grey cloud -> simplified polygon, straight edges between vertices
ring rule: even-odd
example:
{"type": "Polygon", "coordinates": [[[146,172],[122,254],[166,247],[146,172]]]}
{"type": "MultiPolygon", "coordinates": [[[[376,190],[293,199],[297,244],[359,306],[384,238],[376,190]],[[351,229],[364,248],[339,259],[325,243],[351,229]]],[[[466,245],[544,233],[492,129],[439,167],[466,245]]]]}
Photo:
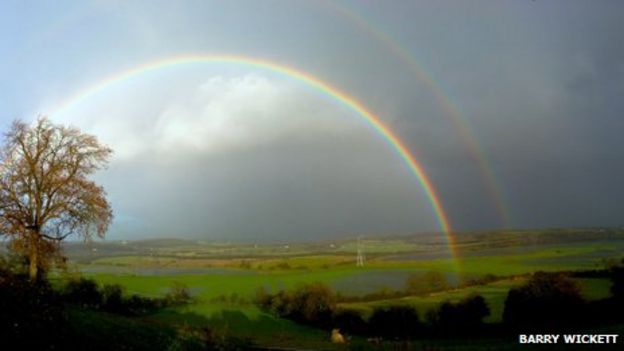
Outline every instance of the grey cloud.
{"type": "MultiPolygon", "coordinates": [[[[200,75],[180,68],[164,73],[166,84],[158,83],[157,76],[145,77],[87,100],[68,121],[94,132],[117,149],[118,159],[98,177],[107,187],[118,213],[114,236],[185,235],[257,238],[340,234],[358,232],[418,231],[437,228],[422,190],[386,143],[335,102],[260,70],[242,71],[224,64],[200,75]],[[211,77],[237,78],[247,74],[266,76],[277,85],[270,113],[264,112],[257,93],[220,111],[237,121],[241,134],[258,133],[254,139],[231,137],[227,148],[209,150],[207,140],[181,137],[190,130],[202,130],[210,136],[209,117],[220,113],[188,97],[201,96],[197,89],[211,77]],[[177,120],[180,134],[164,143],[165,129],[174,127],[177,120]],[[243,123],[245,114],[266,116],[263,123],[243,123]],[[197,116],[195,122],[175,115],[197,116]]],[[[624,79],[623,4],[617,1],[400,2],[345,1],[338,4],[362,17],[373,29],[385,33],[416,60],[458,110],[481,147],[515,227],[603,225],[621,225],[624,166],[621,153],[623,142],[624,79]]],[[[149,60],[186,52],[235,53],[272,60],[309,72],[351,95],[380,116],[418,157],[437,189],[453,225],[456,229],[495,228],[503,225],[481,166],[428,85],[411,74],[401,58],[355,23],[320,2],[240,2],[164,3],[146,8],[141,3],[94,3],[77,10],[69,5],[58,12],[76,13],[55,24],[46,13],[35,11],[14,11],[22,23],[42,23],[19,42],[14,31],[2,31],[0,49],[11,54],[3,58],[0,102],[7,107],[5,125],[13,118],[59,101],[102,78],[149,60]],[[32,108],[32,98],[43,103],[32,108]]],[[[216,138],[226,139],[227,133],[212,133],[216,138]]]]}

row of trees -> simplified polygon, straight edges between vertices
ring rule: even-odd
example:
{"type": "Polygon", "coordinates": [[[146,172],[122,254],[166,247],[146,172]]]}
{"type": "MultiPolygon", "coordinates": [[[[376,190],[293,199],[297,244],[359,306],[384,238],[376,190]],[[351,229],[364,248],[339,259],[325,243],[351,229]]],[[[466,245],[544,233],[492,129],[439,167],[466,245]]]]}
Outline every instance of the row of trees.
{"type": "MultiPolygon", "coordinates": [[[[180,283],[174,284],[164,297],[152,298],[126,293],[121,286],[114,284],[97,285],[95,281],[82,278],[51,282],[44,275],[35,280],[30,279],[21,263],[0,258],[0,335],[4,348],[30,350],[213,350],[239,350],[250,349],[251,345],[248,340],[231,337],[227,332],[214,331],[206,327],[179,326],[159,323],[141,317],[158,311],[163,308],[190,302],[191,298],[188,288],[180,283]]],[[[170,308],[167,312],[173,320],[188,319],[207,327],[209,321],[203,316],[188,312],[181,314],[170,308]]]]}
{"type": "MultiPolygon", "coordinates": [[[[89,321],[71,321],[72,311],[78,310],[89,315],[87,311],[102,311],[107,313],[104,317],[110,314],[120,315],[118,321],[124,322],[124,317],[132,317],[152,313],[163,307],[190,302],[190,297],[186,288],[174,287],[164,298],[149,298],[125,293],[120,285],[108,285],[100,286],[90,279],[72,279],[62,282],[57,282],[53,285],[43,277],[33,280],[19,267],[3,259],[0,262],[0,323],[0,333],[4,345],[12,345],[29,349],[85,349],[71,344],[80,340],[89,339],[90,335],[79,335],[75,325],[89,321]]],[[[108,349],[107,345],[97,345],[96,349],[108,349]]]]}
{"type": "Polygon", "coordinates": [[[592,326],[609,324],[615,322],[621,322],[624,318],[620,313],[624,308],[624,259],[620,264],[605,270],[604,274],[612,280],[611,297],[592,301],[588,301],[583,298],[579,284],[565,273],[549,273],[539,272],[534,274],[524,285],[510,290],[506,298],[503,314],[503,321],[508,328],[515,330],[533,331],[556,330],[567,330],[592,326]]]}
{"type": "Polygon", "coordinates": [[[413,307],[406,305],[387,306],[376,308],[366,321],[358,311],[338,308],[337,303],[337,295],[330,287],[320,283],[304,284],[292,290],[282,290],[274,294],[269,294],[262,288],[257,291],[256,301],[259,305],[283,318],[287,318],[300,323],[327,329],[338,328],[346,333],[388,338],[407,339],[419,337],[429,333],[451,335],[464,335],[478,333],[483,325],[483,319],[490,314],[489,308],[481,296],[471,296],[456,303],[446,302],[437,309],[427,312],[424,322],[413,307]]]}
{"type": "Polygon", "coordinates": [[[587,301],[583,298],[578,283],[566,274],[538,272],[530,276],[526,283],[509,291],[504,304],[502,323],[485,325],[483,321],[491,312],[482,295],[470,296],[458,302],[446,301],[436,308],[427,312],[422,321],[415,308],[405,305],[394,305],[375,308],[368,319],[364,319],[359,312],[338,307],[339,297],[330,287],[320,283],[302,285],[292,290],[281,290],[274,294],[269,294],[263,289],[257,290],[256,303],[280,317],[329,330],[337,327],[345,333],[396,339],[412,339],[425,336],[470,336],[506,333],[511,333],[536,331],[547,332],[561,330],[572,331],[619,321],[623,318],[619,313],[624,307],[624,260],[621,264],[613,267],[604,273],[613,279],[612,297],[596,301],[587,301]]]}

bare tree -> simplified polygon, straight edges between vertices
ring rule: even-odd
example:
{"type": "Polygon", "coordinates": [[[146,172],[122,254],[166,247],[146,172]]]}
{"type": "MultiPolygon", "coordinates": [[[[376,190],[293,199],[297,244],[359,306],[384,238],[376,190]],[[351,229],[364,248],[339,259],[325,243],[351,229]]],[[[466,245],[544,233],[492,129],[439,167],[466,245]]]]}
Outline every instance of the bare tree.
{"type": "Polygon", "coordinates": [[[105,166],[112,153],[111,149],[99,143],[95,136],[85,134],[77,129],[54,124],[48,118],[42,117],[31,125],[19,120],[14,121],[9,132],[5,134],[5,140],[0,151],[0,233],[9,237],[12,243],[12,249],[28,257],[30,279],[37,279],[40,267],[45,267],[53,256],[60,255],[60,242],[72,234],[87,240],[95,235],[103,237],[112,219],[112,211],[103,189],[86,177],[105,166]]]}

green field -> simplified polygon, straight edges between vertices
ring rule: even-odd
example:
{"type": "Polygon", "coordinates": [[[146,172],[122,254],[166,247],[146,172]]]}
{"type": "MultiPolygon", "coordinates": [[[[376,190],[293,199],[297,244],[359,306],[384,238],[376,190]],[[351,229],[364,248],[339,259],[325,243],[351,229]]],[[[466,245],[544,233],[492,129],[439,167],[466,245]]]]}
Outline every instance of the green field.
{"type": "MultiPolygon", "coordinates": [[[[527,274],[537,271],[562,271],[589,270],[603,267],[608,260],[620,258],[624,248],[624,238],[621,231],[603,238],[590,231],[587,240],[565,241],[567,233],[557,242],[557,233],[537,232],[530,242],[518,242],[514,233],[497,237],[492,242],[475,235],[458,243],[458,251],[462,255],[456,259],[450,258],[445,247],[441,247],[439,242],[420,242],[412,238],[389,238],[385,247],[383,238],[364,240],[367,259],[364,267],[355,267],[355,242],[260,245],[211,244],[161,243],[124,244],[123,250],[109,246],[104,254],[102,250],[92,251],[92,258],[87,254],[78,254],[66,275],[82,274],[102,284],[121,284],[127,292],[153,297],[164,296],[175,282],[181,283],[188,287],[194,299],[193,303],[181,307],[166,309],[148,317],[149,320],[176,326],[206,326],[229,335],[250,338],[260,345],[326,349],[339,347],[330,343],[326,332],[296,324],[261,310],[253,303],[254,294],[259,287],[275,292],[281,289],[288,289],[303,283],[323,282],[345,295],[356,296],[382,291],[402,290],[409,274],[436,271],[447,276],[450,287],[443,291],[362,302],[341,303],[340,307],[357,310],[367,317],[375,306],[402,304],[414,305],[421,316],[445,301],[456,301],[473,294],[483,295],[492,313],[485,322],[500,322],[505,298],[509,289],[524,282],[527,274]],[[491,273],[502,278],[485,285],[456,288],[456,283],[467,277],[478,277],[491,273]]],[[[609,297],[610,282],[605,279],[586,279],[577,279],[587,300],[609,297]]],[[[366,342],[355,337],[351,343],[366,342]]]]}

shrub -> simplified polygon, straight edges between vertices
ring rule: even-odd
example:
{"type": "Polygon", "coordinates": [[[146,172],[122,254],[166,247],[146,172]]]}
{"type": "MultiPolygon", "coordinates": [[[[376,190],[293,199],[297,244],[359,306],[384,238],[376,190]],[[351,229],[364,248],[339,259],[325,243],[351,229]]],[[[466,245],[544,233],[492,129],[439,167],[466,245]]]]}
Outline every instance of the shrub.
{"type": "Polygon", "coordinates": [[[100,309],[103,301],[103,297],[101,293],[98,289],[97,283],[93,280],[82,278],[69,280],[62,293],[63,298],[67,302],[78,304],[86,308],[100,309]]]}
{"type": "MultiPolygon", "coordinates": [[[[83,278],[68,281],[61,293],[61,297],[64,302],[77,305],[86,308],[101,310],[112,313],[127,315],[139,315],[149,313],[160,307],[165,303],[171,303],[167,297],[163,300],[132,295],[126,298],[123,293],[123,289],[119,284],[105,285],[100,289],[95,281],[83,278]]],[[[175,301],[179,302],[183,295],[177,295],[175,301]]]]}
{"type": "Polygon", "coordinates": [[[108,285],[108,284],[103,286],[101,290],[102,300],[102,309],[103,309],[109,312],[123,314],[127,312],[123,295],[123,289],[119,284],[108,285]]]}
{"type": "Polygon", "coordinates": [[[619,300],[624,300],[624,259],[619,263],[621,264],[613,265],[610,269],[612,282],[611,291],[613,297],[619,300]]]}
{"type": "Polygon", "coordinates": [[[192,299],[189,288],[184,284],[180,282],[174,282],[170,290],[167,294],[165,298],[168,304],[177,305],[186,304],[192,301],[192,299]]]}
{"type": "Polygon", "coordinates": [[[61,348],[67,328],[67,320],[57,295],[46,280],[42,279],[35,281],[30,280],[26,274],[16,274],[2,267],[0,271],[0,333],[4,345],[25,349],[42,349],[61,348]]]}
{"type": "Polygon", "coordinates": [[[268,308],[270,306],[271,302],[271,296],[266,290],[263,286],[256,288],[254,299],[254,302],[264,308],[268,308]]]}
{"type": "Polygon", "coordinates": [[[368,322],[369,326],[369,334],[387,338],[404,339],[409,339],[414,338],[420,335],[423,329],[416,310],[412,307],[408,306],[393,306],[375,309],[368,322]]]}
{"type": "Polygon", "coordinates": [[[503,313],[503,321],[509,326],[514,327],[530,328],[543,330],[544,327],[558,328],[581,323],[584,315],[585,302],[581,296],[580,288],[577,283],[562,274],[538,272],[532,275],[528,282],[522,286],[510,290],[507,296],[503,313]]]}
{"type": "Polygon", "coordinates": [[[483,319],[490,314],[490,310],[482,296],[476,295],[464,299],[456,303],[445,302],[436,310],[429,311],[427,314],[427,320],[435,332],[444,335],[473,335],[481,329],[483,323],[483,319]]]}
{"type": "Polygon", "coordinates": [[[343,332],[350,334],[365,334],[367,330],[367,325],[365,321],[362,317],[357,311],[346,309],[340,309],[335,312],[333,316],[333,326],[340,329],[343,332]]]}
{"type": "Polygon", "coordinates": [[[336,307],[336,295],[330,288],[323,284],[319,283],[313,283],[299,286],[292,291],[286,291],[282,290],[273,295],[269,295],[262,289],[258,289],[256,293],[256,302],[269,309],[277,315],[299,322],[313,325],[324,328],[329,328],[332,320],[332,315],[336,307]]]}
{"type": "Polygon", "coordinates": [[[125,309],[126,313],[133,315],[140,315],[149,313],[154,311],[161,306],[158,300],[143,297],[136,295],[132,295],[131,297],[125,300],[125,309]]]}
{"type": "Polygon", "coordinates": [[[320,283],[314,283],[301,286],[294,291],[290,297],[290,301],[287,301],[288,305],[288,314],[292,319],[319,326],[327,327],[331,320],[331,316],[336,306],[336,300],[335,295],[331,289],[325,285],[320,283]]]}

